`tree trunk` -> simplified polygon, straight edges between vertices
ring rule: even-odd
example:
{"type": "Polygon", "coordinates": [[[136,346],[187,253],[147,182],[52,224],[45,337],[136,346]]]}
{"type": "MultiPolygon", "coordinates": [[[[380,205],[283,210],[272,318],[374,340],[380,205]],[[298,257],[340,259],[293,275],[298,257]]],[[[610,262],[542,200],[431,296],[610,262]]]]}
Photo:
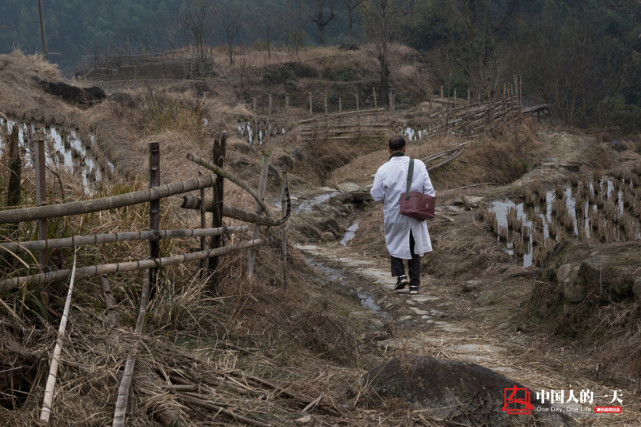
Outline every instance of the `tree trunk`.
{"type": "Polygon", "coordinates": [[[388,97],[390,86],[389,82],[390,74],[389,65],[385,55],[381,55],[377,58],[381,67],[379,87],[379,91],[381,98],[381,105],[389,102],[389,97],[388,97]]]}
{"type": "Polygon", "coordinates": [[[228,44],[229,60],[230,65],[233,65],[233,35],[232,37],[229,33],[227,37],[228,41],[228,44]]]}

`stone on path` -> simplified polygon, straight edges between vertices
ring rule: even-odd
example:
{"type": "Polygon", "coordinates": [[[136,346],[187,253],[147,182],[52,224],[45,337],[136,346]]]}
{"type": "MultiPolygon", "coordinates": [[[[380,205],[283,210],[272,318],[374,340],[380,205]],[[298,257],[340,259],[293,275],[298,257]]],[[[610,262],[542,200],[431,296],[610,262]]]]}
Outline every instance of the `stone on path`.
{"type": "Polygon", "coordinates": [[[548,425],[560,426],[577,425],[575,421],[564,413],[553,411],[549,405],[540,405],[535,400],[535,392],[531,392],[531,402],[533,406],[530,415],[509,415],[503,411],[505,389],[515,387],[524,388],[503,375],[473,363],[436,359],[432,357],[407,355],[401,358],[394,358],[387,363],[370,371],[362,378],[361,383],[369,385],[371,390],[379,397],[394,397],[404,399],[415,406],[426,410],[429,415],[463,425],[478,425],[509,426],[523,423],[528,425],[543,421],[548,425]]]}

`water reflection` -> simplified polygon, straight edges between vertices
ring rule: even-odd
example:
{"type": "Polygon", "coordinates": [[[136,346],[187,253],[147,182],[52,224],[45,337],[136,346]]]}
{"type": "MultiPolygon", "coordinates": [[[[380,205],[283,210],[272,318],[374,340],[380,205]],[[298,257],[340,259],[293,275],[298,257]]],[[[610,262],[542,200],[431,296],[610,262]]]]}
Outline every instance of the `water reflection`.
{"type": "MultiPolygon", "coordinates": [[[[69,131],[55,127],[51,127],[43,129],[32,124],[26,124],[13,121],[5,121],[0,118],[0,124],[10,136],[14,128],[18,128],[20,150],[23,154],[26,167],[32,167],[35,162],[35,157],[34,143],[37,131],[42,129],[44,133],[46,162],[47,166],[54,170],[59,167],[66,169],[73,175],[81,177],[86,190],[88,190],[91,183],[97,182],[109,177],[115,172],[115,166],[108,160],[104,158],[100,162],[92,152],[96,142],[94,135],[81,135],[75,130],[69,131]]],[[[0,152],[4,152],[6,144],[0,144],[0,152]]],[[[2,142],[2,137],[0,133],[0,142],[2,142]]]]}
{"type": "Polygon", "coordinates": [[[539,189],[533,192],[526,191],[524,203],[516,203],[509,200],[492,202],[487,220],[494,221],[492,227],[500,243],[509,254],[521,258],[524,267],[539,264],[543,255],[565,236],[571,236],[589,243],[601,243],[634,240],[641,239],[641,225],[639,221],[641,214],[641,192],[629,180],[604,177],[598,180],[585,178],[568,185],[557,184],[554,190],[539,189]]]}

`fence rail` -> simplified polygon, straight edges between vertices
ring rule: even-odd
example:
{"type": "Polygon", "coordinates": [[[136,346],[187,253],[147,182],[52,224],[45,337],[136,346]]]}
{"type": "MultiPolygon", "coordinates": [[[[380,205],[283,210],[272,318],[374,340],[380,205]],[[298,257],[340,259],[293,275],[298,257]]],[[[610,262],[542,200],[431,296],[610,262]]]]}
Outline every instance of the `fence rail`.
{"type": "MultiPolygon", "coordinates": [[[[150,241],[150,259],[131,262],[96,265],[78,268],[76,273],[78,277],[148,269],[155,271],[164,266],[211,258],[264,244],[266,240],[255,235],[250,239],[251,245],[245,242],[227,247],[219,247],[220,241],[206,249],[201,244],[201,251],[167,257],[161,257],[159,239],[212,237],[212,241],[218,236],[250,231],[248,225],[232,227],[206,227],[205,221],[201,221],[202,228],[167,230],[159,230],[159,203],[160,199],[197,190],[213,189],[218,180],[228,179],[247,191],[257,202],[258,212],[249,212],[223,203],[223,194],[218,194],[218,203],[221,207],[221,216],[234,218],[257,226],[262,225],[276,227],[284,225],[291,215],[291,203],[287,182],[283,180],[284,205],[282,218],[276,219],[271,215],[262,197],[254,189],[230,172],[193,154],[187,154],[187,159],[212,171],[216,175],[203,175],[192,179],[160,185],[159,145],[153,142],[149,144],[150,150],[150,188],[119,195],[89,200],[13,209],[0,211],[0,224],[10,224],[28,221],[37,221],[103,211],[130,206],[148,203],[150,230],[130,231],[49,239],[46,235],[38,240],[15,242],[0,242],[0,248],[10,252],[38,251],[45,254],[52,249],[140,240],[150,241]]],[[[51,271],[8,279],[0,280],[0,290],[12,289],[30,282],[41,283],[68,278],[72,270],[51,271]]],[[[205,212],[215,212],[213,200],[206,201],[201,209],[201,198],[185,194],[182,207],[201,210],[204,218],[205,212]]],[[[224,146],[227,136],[223,133],[217,137],[216,144],[224,146]]],[[[268,168],[269,154],[264,159],[268,168]]],[[[47,269],[46,265],[39,264],[41,269],[47,269]]]]}

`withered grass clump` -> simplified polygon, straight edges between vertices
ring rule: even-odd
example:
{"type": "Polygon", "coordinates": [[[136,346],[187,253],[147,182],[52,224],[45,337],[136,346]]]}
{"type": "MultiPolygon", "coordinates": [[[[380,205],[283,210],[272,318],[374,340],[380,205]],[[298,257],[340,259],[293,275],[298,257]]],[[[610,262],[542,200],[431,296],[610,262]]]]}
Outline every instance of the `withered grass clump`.
{"type": "Polygon", "coordinates": [[[528,185],[524,187],[523,193],[524,197],[524,203],[526,207],[532,207],[536,204],[538,203],[538,199],[536,189],[534,185],[532,184],[528,184],[528,185]]]}
{"type": "Polygon", "coordinates": [[[494,233],[497,234],[498,230],[498,222],[496,214],[493,210],[486,208],[483,212],[483,219],[488,228],[494,233]]]}
{"type": "Polygon", "coordinates": [[[519,221],[516,208],[514,206],[510,206],[507,208],[507,212],[506,214],[508,229],[510,230],[514,230],[518,229],[518,221],[519,221]]]}

